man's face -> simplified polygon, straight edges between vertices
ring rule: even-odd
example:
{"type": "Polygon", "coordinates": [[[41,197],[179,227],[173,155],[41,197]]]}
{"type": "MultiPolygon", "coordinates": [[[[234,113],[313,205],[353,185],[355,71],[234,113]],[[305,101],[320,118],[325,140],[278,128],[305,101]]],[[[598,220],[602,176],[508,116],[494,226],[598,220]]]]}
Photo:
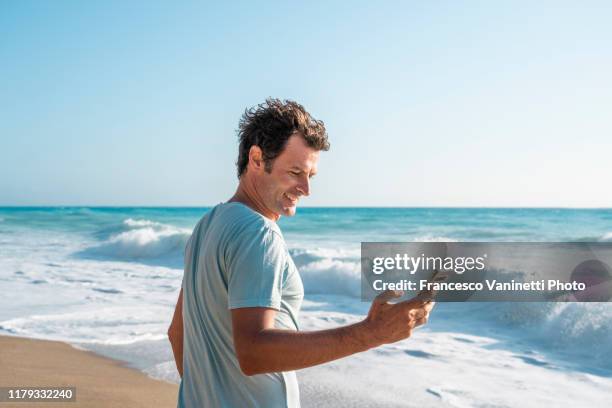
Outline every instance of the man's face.
{"type": "Polygon", "coordinates": [[[273,162],[269,173],[265,170],[259,173],[258,182],[258,192],[265,206],[276,215],[294,216],[299,198],[310,194],[310,178],[316,174],[320,152],[308,146],[302,136],[294,133],[288,140],[284,150],[273,162]]]}

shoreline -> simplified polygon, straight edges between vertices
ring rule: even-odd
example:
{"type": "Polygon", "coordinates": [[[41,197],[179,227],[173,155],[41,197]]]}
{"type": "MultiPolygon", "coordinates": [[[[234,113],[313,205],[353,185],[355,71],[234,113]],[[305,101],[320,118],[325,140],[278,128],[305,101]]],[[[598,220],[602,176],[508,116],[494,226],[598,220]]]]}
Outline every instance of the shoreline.
{"type": "MultiPolygon", "coordinates": [[[[129,367],[124,362],[105,357],[90,351],[78,349],[65,342],[0,335],[0,387],[76,387],[76,402],[53,402],[53,407],[90,407],[94,408],[113,407],[175,407],[177,403],[178,385],[149,377],[145,373],[129,367]]],[[[13,403],[1,402],[0,407],[24,407],[32,404],[21,402],[13,403]]]]}

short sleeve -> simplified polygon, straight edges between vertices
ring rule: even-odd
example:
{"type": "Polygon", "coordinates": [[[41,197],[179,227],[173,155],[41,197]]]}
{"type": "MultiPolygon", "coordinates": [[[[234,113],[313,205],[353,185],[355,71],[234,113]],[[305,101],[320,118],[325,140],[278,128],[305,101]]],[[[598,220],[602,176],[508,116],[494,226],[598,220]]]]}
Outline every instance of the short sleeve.
{"type": "Polygon", "coordinates": [[[281,236],[267,226],[259,229],[251,229],[242,233],[233,240],[231,248],[228,252],[227,266],[228,282],[228,309],[248,307],[268,307],[280,310],[283,276],[287,260],[286,248],[281,236]]]}

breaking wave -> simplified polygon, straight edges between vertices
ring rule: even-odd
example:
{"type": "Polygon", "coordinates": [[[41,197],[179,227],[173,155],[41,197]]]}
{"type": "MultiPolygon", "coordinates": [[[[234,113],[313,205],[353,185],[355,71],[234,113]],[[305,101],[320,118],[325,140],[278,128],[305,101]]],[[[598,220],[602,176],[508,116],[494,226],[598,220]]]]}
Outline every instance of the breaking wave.
{"type": "Polygon", "coordinates": [[[129,218],[124,220],[121,227],[123,231],[114,234],[100,244],[90,247],[80,253],[85,256],[102,257],[114,260],[142,260],[163,258],[178,261],[182,261],[185,246],[192,232],[190,229],[183,228],[148,220],[136,220],[129,218]]]}

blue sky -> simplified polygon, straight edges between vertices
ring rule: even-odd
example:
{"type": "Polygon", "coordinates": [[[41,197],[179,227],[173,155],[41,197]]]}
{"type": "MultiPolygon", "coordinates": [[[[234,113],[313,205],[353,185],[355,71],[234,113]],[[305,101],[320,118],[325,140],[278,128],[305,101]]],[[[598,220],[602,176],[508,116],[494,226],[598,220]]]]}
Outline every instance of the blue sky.
{"type": "Polygon", "coordinates": [[[3,1],[0,8],[0,205],[211,205],[225,200],[235,191],[236,125],[243,110],[270,96],[295,99],[326,123],[333,149],[323,155],[307,206],[506,206],[612,207],[612,190],[608,186],[612,170],[612,51],[611,2],[383,2],[310,2],[300,5],[283,2],[161,2],[3,1]]]}

